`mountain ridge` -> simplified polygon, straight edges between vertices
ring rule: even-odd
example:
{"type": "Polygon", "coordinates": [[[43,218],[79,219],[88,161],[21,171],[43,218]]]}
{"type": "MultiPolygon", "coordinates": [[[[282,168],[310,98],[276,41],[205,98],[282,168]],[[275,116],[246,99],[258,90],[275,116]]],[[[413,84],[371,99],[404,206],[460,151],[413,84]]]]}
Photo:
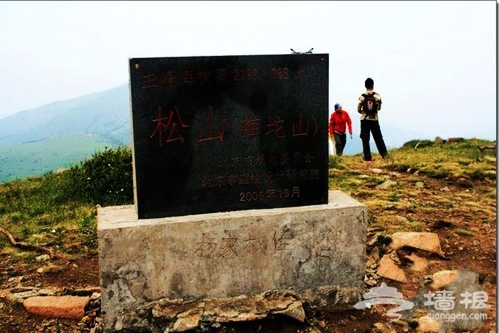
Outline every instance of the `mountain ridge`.
{"type": "MultiPolygon", "coordinates": [[[[129,107],[128,84],[124,84],[117,87],[67,100],[54,102],[37,108],[22,111],[0,120],[0,146],[7,146],[35,141],[60,135],[77,133],[81,132],[88,133],[96,133],[110,136],[111,140],[122,141],[125,131],[129,132],[129,107]]],[[[130,145],[130,138],[122,143],[130,145]]]]}
{"type": "MultiPolygon", "coordinates": [[[[24,110],[0,119],[0,182],[33,175],[41,175],[47,172],[66,167],[75,161],[82,160],[99,149],[132,145],[132,136],[130,110],[130,99],[129,82],[115,87],[66,100],[53,102],[33,109],[24,110]],[[45,152],[53,152],[55,148],[59,153],[51,155],[53,160],[47,160],[45,152]]],[[[388,149],[400,147],[404,142],[422,136],[417,132],[399,128],[381,122],[382,130],[388,149]]],[[[356,129],[356,122],[353,118],[354,133],[352,139],[348,138],[344,153],[346,155],[354,155],[362,152],[362,144],[356,129]]],[[[373,140],[371,140],[372,150],[376,152],[373,140]]],[[[330,154],[334,154],[330,141],[330,154]]]]}

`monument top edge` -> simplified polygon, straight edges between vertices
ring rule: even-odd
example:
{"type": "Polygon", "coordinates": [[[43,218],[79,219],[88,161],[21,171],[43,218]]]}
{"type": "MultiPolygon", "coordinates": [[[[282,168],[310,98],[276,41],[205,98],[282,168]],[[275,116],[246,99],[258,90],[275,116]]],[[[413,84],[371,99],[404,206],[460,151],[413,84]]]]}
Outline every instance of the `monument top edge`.
{"type": "Polygon", "coordinates": [[[191,222],[227,219],[242,218],[264,214],[268,215],[290,213],[311,212],[325,210],[348,208],[360,208],[366,206],[341,191],[335,190],[329,192],[329,200],[328,204],[290,207],[266,209],[258,209],[201,214],[156,218],[144,220],[139,220],[134,205],[98,207],[98,229],[100,230],[120,228],[135,227],[143,225],[152,225],[160,223],[172,223],[191,222]]]}

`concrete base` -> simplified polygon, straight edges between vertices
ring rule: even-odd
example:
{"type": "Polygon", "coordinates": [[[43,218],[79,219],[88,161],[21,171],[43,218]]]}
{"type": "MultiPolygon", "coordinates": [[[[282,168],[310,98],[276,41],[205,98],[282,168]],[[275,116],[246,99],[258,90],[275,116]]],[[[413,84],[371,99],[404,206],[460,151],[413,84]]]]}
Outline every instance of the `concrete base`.
{"type": "Polygon", "coordinates": [[[316,291],[327,286],[350,289],[362,287],[364,278],[367,211],[365,206],[340,191],[330,191],[328,204],[324,205],[241,211],[142,220],[138,220],[134,206],[119,206],[98,208],[98,233],[100,260],[100,276],[103,308],[105,332],[127,330],[122,319],[125,314],[139,309],[149,303],[161,299],[201,300],[201,299],[255,294],[267,290],[291,290],[302,295],[304,300],[314,302],[316,291]]]}

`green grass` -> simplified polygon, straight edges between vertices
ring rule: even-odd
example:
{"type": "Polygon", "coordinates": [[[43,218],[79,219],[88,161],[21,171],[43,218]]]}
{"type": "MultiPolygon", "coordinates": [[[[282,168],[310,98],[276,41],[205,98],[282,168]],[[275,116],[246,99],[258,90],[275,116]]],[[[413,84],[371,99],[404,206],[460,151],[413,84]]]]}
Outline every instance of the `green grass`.
{"type": "MultiPolygon", "coordinates": [[[[36,244],[58,245],[58,250],[69,254],[80,253],[84,251],[96,251],[97,239],[96,205],[107,206],[133,204],[132,165],[131,149],[126,147],[99,150],[88,158],[60,172],[48,172],[41,176],[14,180],[0,184],[0,225],[11,233],[16,240],[36,244]]],[[[391,171],[415,173],[431,178],[452,180],[462,178],[472,181],[484,181],[490,183],[480,190],[484,197],[496,196],[496,151],[479,149],[479,147],[493,144],[489,141],[472,139],[459,142],[437,144],[433,142],[426,142],[415,147],[418,140],[413,141],[398,149],[391,150],[389,159],[378,161],[391,171]]],[[[374,209],[404,209],[410,214],[418,205],[412,199],[414,189],[399,187],[379,192],[375,187],[388,179],[371,171],[359,154],[354,156],[329,156],[329,188],[343,191],[357,199],[368,202],[374,209]]],[[[33,255],[12,248],[6,237],[0,234],[0,252],[8,252],[15,255],[11,260],[33,261],[33,255]]],[[[425,224],[416,220],[409,220],[407,228],[418,231],[425,224]]],[[[464,229],[457,228],[454,233],[465,236],[472,236],[471,232],[464,229]]],[[[370,225],[376,223],[377,215],[372,213],[369,217],[370,225]]],[[[448,203],[453,210],[453,203],[437,202],[440,207],[448,203]]],[[[430,206],[421,208],[431,211],[436,208],[430,206]]],[[[463,196],[472,195],[464,191],[463,196]]]]}
{"type": "Polygon", "coordinates": [[[105,149],[107,147],[116,147],[115,143],[101,135],[94,135],[82,133],[54,138],[51,139],[5,147],[0,145],[0,183],[33,176],[40,176],[51,170],[57,170],[63,168],[68,168],[73,164],[78,163],[82,160],[89,158],[97,151],[105,149]]]}
{"type": "MultiPolygon", "coordinates": [[[[126,147],[98,151],[90,158],[79,163],[62,172],[49,172],[42,176],[15,180],[0,185],[0,222],[3,228],[9,231],[17,241],[23,241],[33,244],[55,244],[59,246],[61,251],[72,253],[82,251],[82,245],[92,249],[96,249],[96,205],[107,206],[129,204],[133,204],[132,174],[131,151],[126,147]]],[[[8,243],[3,235],[0,235],[0,249],[6,249],[8,243]]]]}
{"type": "Polygon", "coordinates": [[[489,150],[481,151],[479,147],[493,144],[491,141],[475,139],[463,140],[465,141],[439,143],[423,140],[421,144],[415,149],[416,144],[419,140],[413,140],[406,143],[401,148],[391,151],[391,158],[387,166],[389,169],[400,172],[407,172],[410,168],[412,172],[418,172],[426,175],[432,178],[441,179],[451,177],[455,179],[462,177],[477,179],[483,179],[485,178],[496,179],[496,173],[488,172],[496,169],[496,151],[489,150]]]}

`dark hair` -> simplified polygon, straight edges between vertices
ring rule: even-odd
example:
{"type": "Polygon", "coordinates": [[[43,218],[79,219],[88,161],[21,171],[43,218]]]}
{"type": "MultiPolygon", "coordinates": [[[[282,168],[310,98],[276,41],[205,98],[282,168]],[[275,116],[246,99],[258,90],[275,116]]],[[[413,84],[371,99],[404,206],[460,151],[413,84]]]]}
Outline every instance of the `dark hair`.
{"type": "Polygon", "coordinates": [[[365,88],[368,89],[373,89],[374,85],[374,83],[373,79],[369,78],[368,77],[365,81],[365,88]]]}

